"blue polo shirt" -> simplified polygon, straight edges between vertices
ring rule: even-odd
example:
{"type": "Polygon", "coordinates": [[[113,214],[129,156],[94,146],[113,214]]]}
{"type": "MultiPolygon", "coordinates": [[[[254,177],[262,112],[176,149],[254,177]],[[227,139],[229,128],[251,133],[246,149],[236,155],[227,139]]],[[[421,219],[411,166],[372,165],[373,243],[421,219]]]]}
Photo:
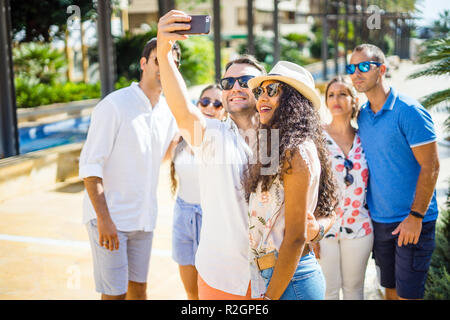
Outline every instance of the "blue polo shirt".
{"type": "MultiPolygon", "coordinates": [[[[375,114],[370,107],[370,101],[363,105],[358,119],[359,133],[369,168],[369,179],[367,193],[367,202],[371,217],[376,223],[391,223],[403,221],[409,214],[414,198],[417,182],[421,167],[415,158],[411,148],[436,141],[436,136],[432,119],[429,113],[415,100],[398,92],[391,86],[389,95],[382,109],[375,114]]],[[[434,191],[433,196],[423,222],[436,220],[438,213],[436,198],[436,191],[434,191]]]]}

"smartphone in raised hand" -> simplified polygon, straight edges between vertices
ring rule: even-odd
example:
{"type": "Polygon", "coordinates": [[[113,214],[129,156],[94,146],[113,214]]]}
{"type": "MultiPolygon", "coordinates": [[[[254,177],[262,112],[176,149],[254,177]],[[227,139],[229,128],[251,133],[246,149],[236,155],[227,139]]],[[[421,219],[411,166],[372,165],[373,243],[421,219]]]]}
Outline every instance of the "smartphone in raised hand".
{"type": "Polygon", "coordinates": [[[191,28],[188,30],[179,31],[176,33],[181,34],[208,34],[210,31],[211,17],[208,15],[191,15],[192,18],[190,22],[191,28]]]}

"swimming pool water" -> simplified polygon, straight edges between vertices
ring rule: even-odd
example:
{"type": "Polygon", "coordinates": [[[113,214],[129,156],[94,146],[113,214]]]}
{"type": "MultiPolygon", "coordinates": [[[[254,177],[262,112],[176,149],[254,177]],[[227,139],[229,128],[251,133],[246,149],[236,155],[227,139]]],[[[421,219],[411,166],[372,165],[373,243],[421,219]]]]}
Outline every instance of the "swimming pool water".
{"type": "Polygon", "coordinates": [[[80,142],[86,139],[88,129],[90,121],[90,115],[82,117],[64,120],[52,123],[31,127],[27,127],[19,128],[19,148],[20,154],[26,153],[72,143],[80,142]]]}

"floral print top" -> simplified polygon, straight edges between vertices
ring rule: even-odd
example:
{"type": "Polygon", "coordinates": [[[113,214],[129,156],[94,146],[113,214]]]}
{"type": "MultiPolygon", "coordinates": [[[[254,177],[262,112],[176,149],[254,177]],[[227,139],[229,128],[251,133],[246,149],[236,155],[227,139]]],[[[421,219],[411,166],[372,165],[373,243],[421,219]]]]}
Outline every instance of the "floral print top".
{"type": "MultiPolygon", "coordinates": [[[[256,264],[254,259],[272,251],[278,251],[284,238],[285,224],[284,207],[284,188],[278,177],[273,183],[268,191],[262,193],[260,184],[255,193],[251,193],[249,201],[249,237],[250,245],[249,258],[251,277],[251,286],[252,298],[262,298],[266,290],[265,282],[256,264]]],[[[311,176],[310,181],[308,211],[314,213],[317,203],[321,168],[316,147],[312,140],[307,140],[299,146],[300,154],[308,166],[311,176]]]]}
{"type": "Polygon", "coordinates": [[[340,200],[336,210],[336,222],[323,238],[350,239],[360,238],[370,234],[373,232],[372,224],[366,200],[366,193],[369,175],[368,168],[365,156],[358,133],[355,133],[353,144],[347,158],[341,149],[328,133],[324,130],[326,138],[326,143],[332,162],[332,168],[340,189],[340,200]]]}

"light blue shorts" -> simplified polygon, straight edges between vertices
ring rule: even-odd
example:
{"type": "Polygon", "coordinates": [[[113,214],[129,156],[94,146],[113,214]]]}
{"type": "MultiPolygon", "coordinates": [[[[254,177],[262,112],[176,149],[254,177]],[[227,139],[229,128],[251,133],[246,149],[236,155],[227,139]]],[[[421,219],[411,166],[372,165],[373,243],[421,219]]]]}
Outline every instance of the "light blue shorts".
{"type": "MultiPolygon", "coordinates": [[[[325,279],[320,266],[315,257],[314,253],[311,252],[300,259],[300,261],[295,272],[284,293],[280,298],[280,300],[324,300],[325,292],[325,279]]],[[[261,271],[261,274],[266,283],[266,290],[268,286],[273,273],[274,267],[261,271]]]]}
{"type": "Polygon", "coordinates": [[[126,232],[118,231],[119,245],[119,249],[111,251],[99,245],[99,236],[97,224],[97,220],[93,219],[86,224],[89,237],[93,260],[94,270],[94,278],[97,292],[114,296],[125,294],[128,289],[128,282],[131,281],[139,283],[146,283],[148,274],[150,256],[152,246],[153,232],[136,231],[132,232],[126,232]]]}
{"type": "Polygon", "coordinates": [[[172,233],[172,257],[177,264],[182,265],[195,265],[195,256],[198,246],[200,238],[200,233],[202,221],[202,211],[199,204],[193,204],[186,202],[179,197],[177,197],[174,208],[174,213],[172,233]]]}

